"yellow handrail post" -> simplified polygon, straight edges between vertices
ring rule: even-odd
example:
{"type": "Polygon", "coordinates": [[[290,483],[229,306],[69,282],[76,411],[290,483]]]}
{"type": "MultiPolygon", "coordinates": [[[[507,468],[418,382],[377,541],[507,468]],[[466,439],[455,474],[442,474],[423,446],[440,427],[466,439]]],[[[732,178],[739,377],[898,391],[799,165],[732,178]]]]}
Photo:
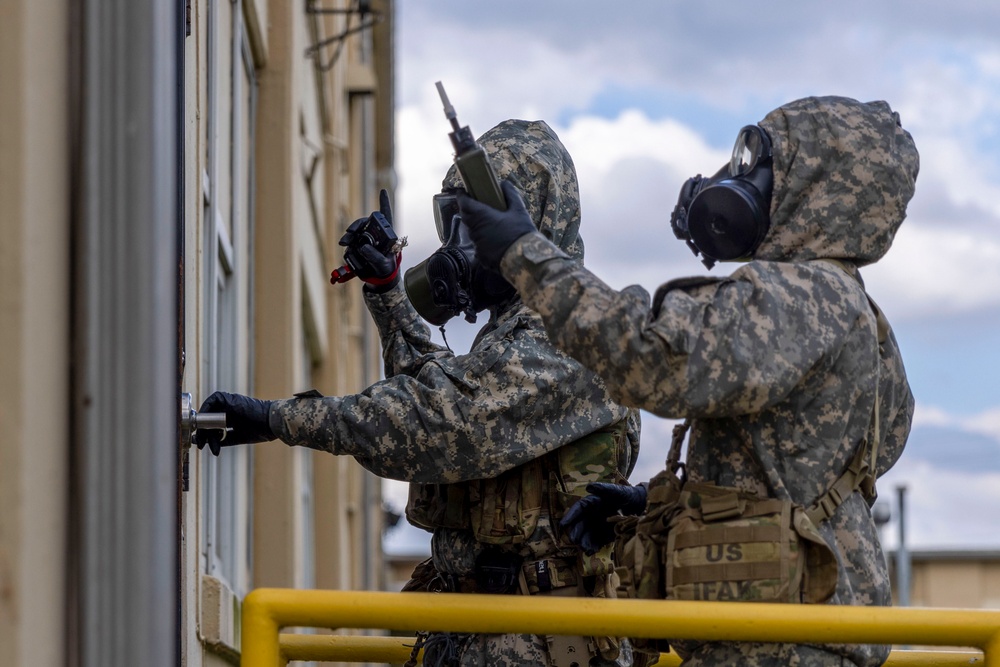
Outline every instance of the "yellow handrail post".
{"type": "Polygon", "coordinates": [[[243,601],[241,627],[241,667],[275,667],[283,663],[279,647],[279,625],[272,616],[273,608],[268,589],[257,589],[249,593],[243,601]]]}
{"type": "Polygon", "coordinates": [[[985,667],[1000,667],[1000,628],[994,628],[994,632],[987,642],[982,646],[985,658],[984,663],[985,667]]]}

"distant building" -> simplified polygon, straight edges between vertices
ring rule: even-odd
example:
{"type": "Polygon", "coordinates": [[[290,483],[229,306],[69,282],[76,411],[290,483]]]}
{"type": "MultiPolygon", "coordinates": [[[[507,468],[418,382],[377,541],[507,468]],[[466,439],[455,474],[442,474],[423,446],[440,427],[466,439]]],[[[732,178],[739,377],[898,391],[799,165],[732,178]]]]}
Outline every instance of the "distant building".
{"type": "MultiPolygon", "coordinates": [[[[955,608],[1000,609],[1000,550],[922,550],[910,551],[911,571],[910,606],[955,608]]],[[[889,552],[888,557],[893,580],[894,602],[898,596],[896,585],[896,552],[889,552]]]]}

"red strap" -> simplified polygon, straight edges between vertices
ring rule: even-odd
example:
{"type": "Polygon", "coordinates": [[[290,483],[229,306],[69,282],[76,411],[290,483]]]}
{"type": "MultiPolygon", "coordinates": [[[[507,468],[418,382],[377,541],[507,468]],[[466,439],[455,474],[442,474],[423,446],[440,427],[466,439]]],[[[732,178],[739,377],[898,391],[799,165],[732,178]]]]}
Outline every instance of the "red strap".
{"type": "MultiPolygon", "coordinates": [[[[331,284],[338,284],[347,282],[357,276],[348,264],[346,264],[331,272],[331,276],[330,280],[331,284]]],[[[371,277],[373,278],[362,279],[365,283],[377,286],[388,284],[392,282],[397,278],[401,261],[401,252],[397,252],[396,257],[395,268],[389,276],[382,278],[371,277]]]]}
{"type": "Polygon", "coordinates": [[[399,269],[401,262],[401,251],[396,254],[395,268],[389,276],[382,278],[374,278],[362,279],[365,283],[375,286],[379,286],[391,283],[395,280],[398,275],[399,269]]]}

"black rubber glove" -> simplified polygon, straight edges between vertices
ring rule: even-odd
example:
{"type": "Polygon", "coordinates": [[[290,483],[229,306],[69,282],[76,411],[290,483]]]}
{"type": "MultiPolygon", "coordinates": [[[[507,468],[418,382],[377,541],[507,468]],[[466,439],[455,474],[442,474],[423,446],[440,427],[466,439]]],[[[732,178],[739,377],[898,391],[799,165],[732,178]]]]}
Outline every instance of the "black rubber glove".
{"type": "Polygon", "coordinates": [[[274,440],[275,436],[269,424],[269,414],[271,401],[258,399],[238,394],[217,391],[210,395],[201,405],[198,413],[225,413],[227,430],[224,436],[220,429],[198,429],[196,436],[196,444],[200,450],[207,444],[214,455],[218,456],[222,446],[251,444],[274,440]]]}
{"type": "Polygon", "coordinates": [[[537,230],[527,211],[523,200],[515,185],[507,179],[500,185],[509,208],[505,211],[500,211],[476,200],[463,191],[458,193],[457,199],[461,212],[463,223],[468,227],[470,236],[476,248],[476,254],[480,262],[488,268],[498,271],[500,262],[509,247],[520,237],[537,230]]]}
{"type": "Polygon", "coordinates": [[[386,292],[399,282],[399,267],[401,259],[401,252],[385,254],[369,243],[351,247],[355,236],[371,216],[380,216],[391,228],[392,224],[392,213],[388,193],[385,189],[381,189],[379,197],[380,209],[367,217],[357,219],[348,227],[340,241],[340,245],[349,246],[345,253],[345,260],[352,266],[357,267],[356,276],[368,285],[366,289],[376,292],[386,292]]]}
{"type": "Polygon", "coordinates": [[[573,504],[560,522],[560,526],[567,534],[571,541],[582,547],[586,554],[591,555],[615,538],[614,526],[607,519],[617,514],[633,515],[643,513],[646,507],[647,491],[645,486],[631,486],[609,483],[592,483],[587,485],[586,490],[591,494],[573,504]]]}

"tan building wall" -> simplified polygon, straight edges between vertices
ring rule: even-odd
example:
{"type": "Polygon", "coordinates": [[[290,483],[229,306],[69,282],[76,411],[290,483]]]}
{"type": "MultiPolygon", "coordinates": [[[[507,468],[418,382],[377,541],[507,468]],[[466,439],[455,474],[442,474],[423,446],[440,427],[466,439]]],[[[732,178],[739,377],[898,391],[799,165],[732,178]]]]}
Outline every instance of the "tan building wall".
{"type": "Polygon", "coordinates": [[[30,2],[4,2],[0,8],[0,226],[0,434],[0,594],[0,665],[63,665],[64,644],[53,636],[53,628],[63,628],[67,530],[69,334],[69,185],[67,121],[68,98],[67,51],[65,40],[51,37],[65,34],[69,8],[62,0],[37,0],[30,2]]]}
{"type": "MultiPolygon", "coordinates": [[[[380,22],[322,50],[318,61],[304,55],[310,45],[360,23],[357,15],[307,14],[305,0],[191,0],[190,33],[184,42],[183,185],[182,390],[192,394],[196,405],[217,387],[277,399],[314,386],[325,394],[355,393],[380,377],[378,340],[360,297],[360,283],[329,286],[329,273],[343,258],[337,242],[351,220],[377,207],[378,188],[393,186],[393,99],[392,0],[372,2],[380,22]]],[[[78,610],[66,577],[79,556],[69,550],[72,518],[69,496],[72,457],[71,402],[74,293],[72,282],[74,207],[72,110],[88,92],[74,81],[73,45],[81,40],[80,0],[13,0],[0,5],[0,375],[0,583],[0,665],[58,667],[80,663],[71,641],[78,610]]],[[[382,512],[380,482],[351,459],[295,450],[274,442],[237,452],[228,448],[218,460],[193,448],[186,453],[188,488],[178,498],[180,623],[177,643],[182,665],[234,664],[238,657],[239,599],[258,586],[383,588],[385,579],[381,547],[382,512]]],[[[348,0],[324,0],[323,7],[348,7],[348,0]]]]}
{"type": "MultiPolygon", "coordinates": [[[[252,244],[249,248],[252,345],[248,345],[246,391],[262,398],[281,398],[313,387],[328,395],[358,392],[379,377],[380,367],[377,337],[360,296],[360,283],[331,287],[328,273],[343,260],[338,240],[351,221],[376,207],[378,188],[392,185],[392,137],[379,134],[393,131],[391,1],[373,3],[381,22],[319,52],[317,59],[304,56],[309,46],[359,23],[359,16],[309,14],[302,2],[244,0],[241,10],[256,86],[254,109],[252,244]]],[[[184,653],[189,664],[220,664],[238,655],[239,597],[246,587],[383,588],[381,492],[379,480],[351,460],[270,443],[254,447],[246,463],[245,498],[250,505],[245,579],[230,574],[212,575],[203,555],[204,546],[188,537],[185,553],[184,653]]],[[[187,332],[188,359],[186,385],[201,388],[201,399],[214,389],[199,359],[212,351],[205,333],[207,290],[204,264],[213,251],[206,239],[206,207],[198,176],[212,170],[211,134],[234,126],[210,119],[213,102],[218,115],[235,112],[239,100],[230,105],[211,99],[212,57],[224,60],[209,44],[211,31],[220,32],[219,17],[211,17],[208,3],[195,1],[196,16],[187,52],[188,94],[187,217],[187,243],[188,265],[187,332]]],[[[185,527],[189,535],[205,536],[201,522],[212,521],[204,477],[212,474],[205,454],[192,453],[191,491],[186,495],[185,527]]],[[[226,170],[216,155],[214,169],[220,186],[240,176],[240,169],[226,170]]],[[[214,85],[226,87],[226,72],[216,71],[214,85]]],[[[346,8],[350,2],[327,2],[322,6],[346,8]]]]}

